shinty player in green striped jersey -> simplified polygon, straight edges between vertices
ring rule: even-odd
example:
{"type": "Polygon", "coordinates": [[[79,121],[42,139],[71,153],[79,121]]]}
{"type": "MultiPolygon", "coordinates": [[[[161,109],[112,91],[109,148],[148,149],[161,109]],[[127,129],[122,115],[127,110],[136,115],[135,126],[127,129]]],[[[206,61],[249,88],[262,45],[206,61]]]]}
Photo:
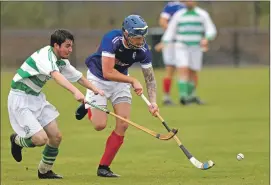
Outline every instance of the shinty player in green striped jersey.
{"type": "Polygon", "coordinates": [[[202,62],[203,50],[205,53],[208,49],[209,42],[215,39],[217,33],[216,28],[207,11],[197,6],[197,3],[193,0],[184,0],[186,7],[176,12],[169,23],[167,29],[164,34],[162,38],[163,44],[168,44],[174,41],[175,47],[175,59],[177,70],[179,75],[179,79],[178,86],[180,97],[180,103],[184,105],[188,105],[192,103],[200,104],[205,104],[196,96],[195,92],[196,90],[195,81],[197,74],[202,68],[202,62]]]}
{"type": "Polygon", "coordinates": [[[11,152],[14,159],[19,163],[22,159],[22,155],[21,151],[23,147],[30,148],[46,145],[43,151],[41,160],[38,167],[38,177],[41,179],[60,179],[64,177],[53,172],[52,168],[59,151],[58,149],[61,142],[62,137],[57,124],[56,119],[59,115],[59,113],[54,106],[47,101],[45,95],[41,92],[42,88],[51,77],[61,86],[71,92],[76,100],[80,102],[84,102],[85,97],[77,88],[69,82],[77,82],[84,87],[91,90],[96,94],[104,95],[104,92],[98,89],[93,85],[77,70],[69,62],[68,58],[71,53],[74,40],[73,35],[66,30],[56,30],[51,36],[50,46],[46,46],[35,52],[31,56],[27,58],[18,70],[13,79],[11,85],[11,89],[8,98],[8,111],[11,125],[15,133],[10,136],[11,148],[11,152]]]}

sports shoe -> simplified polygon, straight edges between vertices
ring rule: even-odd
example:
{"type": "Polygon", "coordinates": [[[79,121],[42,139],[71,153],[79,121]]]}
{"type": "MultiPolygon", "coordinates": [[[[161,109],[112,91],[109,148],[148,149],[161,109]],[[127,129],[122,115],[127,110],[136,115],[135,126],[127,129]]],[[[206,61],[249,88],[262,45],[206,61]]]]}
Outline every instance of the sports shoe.
{"type": "Polygon", "coordinates": [[[43,174],[39,172],[39,169],[38,171],[38,178],[41,179],[63,179],[63,176],[56,174],[51,170],[50,169],[47,173],[43,174]]]}
{"type": "Polygon", "coordinates": [[[75,113],[75,116],[77,120],[79,120],[83,119],[88,112],[88,109],[85,109],[85,104],[81,104],[77,109],[75,113]]]}
{"type": "Polygon", "coordinates": [[[166,100],[164,100],[163,103],[164,106],[171,106],[175,105],[172,100],[168,99],[166,100]]]}
{"type": "Polygon", "coordinates": [[[108,166],[104,166],[100,165],[98,168],[97,172],[97,176],[104,177],[120,177],[120,175],[113,173],[108,166]]]}
{"type": "Polygon", "coordinates": [[[203,105],[206,103],[203,101],[198,97],[193,97],[192,100],[193,102],[199,105],[203,105]]]}
{"type": "Polygon", "coordinates": [[[22,151],[21,153],[22,147],[20,146],[15,143],[15,139],[17,135],[18,134],[14,133],[13,134],[12,133],[10,137],[11,149],[11,153],[14,159],[18,162],[20,162],[22,159],[22,151]]]}
{"type": "Polygon", "coordinates": [[[180,100],[180,104],[184,105],[185,106],[189,105],[193,103],[192,99],[188,99],[182,98],[180,100]]]}

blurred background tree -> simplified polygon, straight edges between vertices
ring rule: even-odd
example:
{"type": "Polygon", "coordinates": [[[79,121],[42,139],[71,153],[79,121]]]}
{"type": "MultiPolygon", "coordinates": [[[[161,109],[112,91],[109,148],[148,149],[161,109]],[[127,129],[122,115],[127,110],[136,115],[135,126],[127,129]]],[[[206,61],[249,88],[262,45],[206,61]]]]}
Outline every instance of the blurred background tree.
{"type": "MultiPolygon", "coordinates": [[[[83,29],[108,29],[112,27],[119,28],[125,16],[134,13],[140,14],[148,23],[150,27],[158,26],[158,20],[160,12],[164,6],[165,2],[114,2],[63,2],[1,2],[1,23],[2,29],[21,29],[46,28],[44,29],[60,27],[83,29]]],[[[253,2],[199,2],[200,6],[201,6],[209,11],[215,22],[220,27],[237,26],[232,24],[237,24],[240,26],[249,26],[257,23],[260,28],[266,28],[269,24],[269,13],[270,11],[269,2],[265,1],[257,1],[253,2]],[[239,22],[233,22],[235,18],[234,16],[239,16],[239,22]],[[231,14],[234,12],[235,15],[231,14]]]]}

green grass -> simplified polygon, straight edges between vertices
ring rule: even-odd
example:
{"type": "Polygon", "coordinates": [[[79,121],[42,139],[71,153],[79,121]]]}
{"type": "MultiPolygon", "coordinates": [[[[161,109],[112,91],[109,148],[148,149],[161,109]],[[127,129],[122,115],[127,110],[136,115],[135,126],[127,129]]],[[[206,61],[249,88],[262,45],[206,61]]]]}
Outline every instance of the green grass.
{"type": "MultiPolygon", "coordinates": [[[[7,97],[13,73],[7,72],[1,72],[1,143],[1,179],[3,185],[84,185],[89,184],[93,185],[112,184],[125,185],[129,184],[144,185],[263,185],[269,184],[269,68],[260,68],[255,67],[242,69],[224,68],[204,69],[200,76],[198,93],[209,105],[199,107],[195,105],[188,107],[160,107],[161,114],[171,127],[179,128],[178,135],[184,144],[200,161],[212,160],[217,164],[214,168],[207,171],[202,171],[192,166],[173,140],[167,141],[159,141],[134,128],[129,128],[124,144],[112,165],[113,171],[122,175],[120,179],[105,179],[96,177],[96,169],[104,149],[104,145],[107,138],[114,126],[114,119],[110,118],[106,129],[101,132],[96,132],[86,119],[82,121],[75,121],[74,112],[78,104],[73,99],[72,95],[60,88],[53,82],[49,82],[44,91],[47,95],[47,99],[58,108],[61,114],[58,120],[60,128],[63,134],[63,139],[59,155],[53,168],[56,172],[64,175],[65,179],[61,180],[37,180],[37,166],[41,157],[42,148],[27,149],[23,150],[23,159],[22,163],[16,163],[10,154],[9,136],[12,132],[7,113],[7,97]],[[245,154],[245,159],[241,161],[236,161],[236,154],[241,153],[245,154]]],[[[153,118],[148,112],[145,104],[140,98],[134,95],[132,110],[132,120],[149,128],[161,132],[165,132],[165,130],[157,119],[153,118]]],[[[161,80],[164,72],[156,69],[156,76],[158,84],[158,99],[161,103],[161,80]]],[[[131,75],[139,76],[143,84],[141,72],[137,70],[131,70],[131,75]]],[[[172,89],[174,100],[178,102],[177,87],[172,89]]]]}

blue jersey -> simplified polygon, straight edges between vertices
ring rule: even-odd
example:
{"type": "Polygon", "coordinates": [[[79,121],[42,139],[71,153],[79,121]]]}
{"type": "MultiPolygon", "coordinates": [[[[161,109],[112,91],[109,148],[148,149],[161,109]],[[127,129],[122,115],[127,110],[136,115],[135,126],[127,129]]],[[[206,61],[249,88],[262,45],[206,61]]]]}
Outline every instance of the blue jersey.
{"type": "Polygon", "coordinates": [[[185,6],[185,5],[178,1],[174,1],[172,2],[168,2],[161,13],[160,16],[169,20],[171,19],[171,18],[175,13],[176,12],[181,9],[186,7],[185,6]]]}
{"type": "Polygon", "coordinates": [[[114,68],[121,73],[125,75],[128,75],[128,68],[134,64],[134,63],[138,62],[140,63],[142,68],[147,68],[152,66],[152,57],[147,44],[146,44],[140,49],[130,49],[125,47],[123,43],[123,39],[122,31],[120,30],[112,30],[104,35],[104,36],[97,51],[93,54],[88,57],[85,62],[90,72],[97,77],[103,80],[108,80],[103,77],[102,70],[102,56],[110,57],[115,58],[115,64],[114,68]]]}

